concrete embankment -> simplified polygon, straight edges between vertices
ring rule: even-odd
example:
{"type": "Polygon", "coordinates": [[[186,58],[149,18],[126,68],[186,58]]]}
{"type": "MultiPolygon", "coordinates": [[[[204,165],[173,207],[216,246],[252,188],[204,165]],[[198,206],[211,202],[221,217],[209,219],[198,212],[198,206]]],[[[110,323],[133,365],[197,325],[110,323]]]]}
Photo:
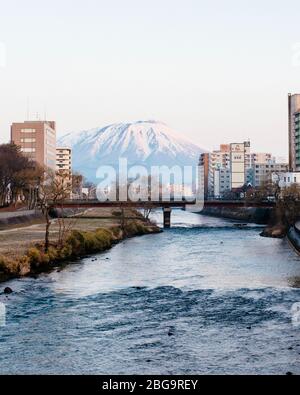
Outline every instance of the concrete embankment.
{"type": "Polygon", "coordinates": [[[4,212],[0,212],[0,229],[4,229],[10,226],[34,223],[35,221],[42,220],[42,216],[41,212],[34,210],[28,210],[24,211],[4,212]]]}
{"type": "Polygon", "coordinates": [[[300,231],[298,225],[297,225],[290,228],[287,233],[287,237],[291,245],[298,254],[300,255],[300,231]]]}
{"type": "Polygon", "coordinates": [[[265,224],[269,223],[272,215],[273,209],[271,208],[260,208],[242,207],[238,208],[218,207],[210,207],[205,209],[200,213],[202,214],[211,216],[231,219],[235,220],[248,222],[260,224],[265,224]]]}

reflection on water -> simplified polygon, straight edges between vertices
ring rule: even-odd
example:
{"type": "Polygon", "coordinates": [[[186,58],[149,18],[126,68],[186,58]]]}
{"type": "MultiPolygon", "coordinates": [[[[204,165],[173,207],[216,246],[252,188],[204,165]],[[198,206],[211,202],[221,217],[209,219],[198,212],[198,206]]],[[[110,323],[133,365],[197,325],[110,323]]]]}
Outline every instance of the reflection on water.
{"type": "MultiPolygon", "coordinates": [[[[107,253],[86,259],[82,262],[34,279],[29,278],[12,281],[9,285],[16,291],[7,299],[1,296],[0,301],[7,304],[7,326],[0,329],[0,371],[11,373],[241,373],[300,373],[300,341],[299,328],[292,327],[291,318],[291,306],[300,300],[300,260],[284,240],[261,238],[259,226],[251,225],[238,229],[232,222],[174,210],[172,217],[173,228],[161,234],[130,239],[116,246],[107,253]]],[[[161,215],[158,211],[153,217],[161,224],[161,215]]]]}

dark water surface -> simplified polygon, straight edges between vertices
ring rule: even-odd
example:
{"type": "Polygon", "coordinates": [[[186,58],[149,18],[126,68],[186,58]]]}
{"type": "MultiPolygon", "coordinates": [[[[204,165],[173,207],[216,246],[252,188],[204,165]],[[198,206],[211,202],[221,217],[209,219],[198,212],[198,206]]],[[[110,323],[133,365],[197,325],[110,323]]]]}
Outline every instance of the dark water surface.
{"type": "Polygon", "coordinates": [[[254,226],[238,229],[230,222],[177,211],[173,215],[174,228],[161,234],[126,240],[105,254],[85,259],[80,264],[70,265],[64,269],[40,276],[36,279],[26,278],[7,283],[15,292],[7,297],[0,295],[0,301],[7,306],[6,326],[0,327],[0,373],[73,373],[118,374],[259,373],[300,373],[300,327],[292,324],[291,309],[294,303],[300,302],[300,260],[284,240],[266,239],[259,236],[260,229],[254,226]]]}

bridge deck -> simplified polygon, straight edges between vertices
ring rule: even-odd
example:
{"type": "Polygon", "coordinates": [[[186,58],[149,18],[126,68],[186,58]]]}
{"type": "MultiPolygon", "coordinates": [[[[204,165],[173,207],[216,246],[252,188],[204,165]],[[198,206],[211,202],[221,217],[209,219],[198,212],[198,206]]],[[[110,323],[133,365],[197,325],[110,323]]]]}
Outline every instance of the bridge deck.
{"type": "MultiPolygon", "coordinates": [[[[106,201],[104,202],[96,200],[69,200],[62,203],[63,208],[84,208],[107,207],[120,207],[143,208],[147,207],[156,208],[183,208],[189,205],[196,205],[196,201],[190,202],[184,200],[176,201],[172,200],[168,201],[156,201],[158,202],[143,201],[133,202],[129,201],[125,202],[115,201],[106,201]]],[[[206,200],[204,203],[204,207],[226,207],[230,208],[249,207],[275,207],[275,202],[257,202],[235,201],[213,200],[206,200]]],[[[55,207],[60,207],[61,203],[50,203],[50,206],[55,207]]]]}

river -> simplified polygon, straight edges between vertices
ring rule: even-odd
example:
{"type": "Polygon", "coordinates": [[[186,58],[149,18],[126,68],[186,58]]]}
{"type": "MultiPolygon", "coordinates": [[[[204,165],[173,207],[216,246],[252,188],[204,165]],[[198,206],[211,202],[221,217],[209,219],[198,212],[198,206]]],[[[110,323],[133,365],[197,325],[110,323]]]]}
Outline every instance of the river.
{"type": "MultiPolygon", "coordinates": [[[[259,236],[260,228],[252,225],[239,230],[232,222],[175,210],[172,214],[173,227],[161,234],[133,238],[117,245],[110,251],[37,277],[13,280],[6,284],[14,290],[13,295],[0,295],[0,301],[6,305],[6,326],[0,327],[0,372],[15,374],[43,373],[100,374],[269,374],[300,373],[300,325],[292,324],[291,306],[300,301],[300,259],[284,240],[268,239],[259,236]]],[[[158,212],[154,217],[161,223],[161,216],[158,212]]]]}

